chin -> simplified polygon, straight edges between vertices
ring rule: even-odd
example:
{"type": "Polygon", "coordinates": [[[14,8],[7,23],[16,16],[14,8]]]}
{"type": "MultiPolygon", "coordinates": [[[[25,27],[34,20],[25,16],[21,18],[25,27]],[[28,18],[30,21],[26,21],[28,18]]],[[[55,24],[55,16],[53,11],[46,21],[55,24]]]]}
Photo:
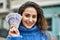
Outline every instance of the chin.
{"type": "Polygon", "coordinates": [[[33,25],[31,26],[27,26],[25,27],[29,29],[33,27],[33,25]]]}

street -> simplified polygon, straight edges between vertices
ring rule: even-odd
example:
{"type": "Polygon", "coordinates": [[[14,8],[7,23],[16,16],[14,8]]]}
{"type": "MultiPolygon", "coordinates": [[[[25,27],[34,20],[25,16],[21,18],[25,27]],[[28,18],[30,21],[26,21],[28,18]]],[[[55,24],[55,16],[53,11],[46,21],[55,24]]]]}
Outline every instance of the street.
{"type": "Polygon", "coordinates": [[[6,40],[6,38],[0,37],[0,40],[6,40]]]}

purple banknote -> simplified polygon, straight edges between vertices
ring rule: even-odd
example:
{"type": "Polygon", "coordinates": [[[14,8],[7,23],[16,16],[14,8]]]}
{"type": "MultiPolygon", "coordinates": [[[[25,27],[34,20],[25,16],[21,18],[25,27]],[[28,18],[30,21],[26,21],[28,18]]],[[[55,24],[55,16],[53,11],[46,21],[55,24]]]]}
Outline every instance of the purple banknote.
{"type": "Polygon", "coordinates": [[[17,13],[11,13],[6,16],[6,20],[9,25],[13,25],[13,24],[17,26],[17,28],[18,28],[22,19],[21,15],[17,13]]]}

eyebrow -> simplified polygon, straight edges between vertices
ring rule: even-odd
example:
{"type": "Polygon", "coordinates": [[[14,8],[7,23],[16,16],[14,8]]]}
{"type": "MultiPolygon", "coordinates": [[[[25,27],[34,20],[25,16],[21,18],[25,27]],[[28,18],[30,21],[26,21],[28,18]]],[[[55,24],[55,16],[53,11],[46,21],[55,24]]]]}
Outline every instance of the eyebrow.
{"type": "MultiPolygon", "coordinates": [[[[31,14],[27,12],[26,12],[26,14],[31,14]]],[[[35,14],[34,13],[34,15],[35,15],[35,14]]]]}

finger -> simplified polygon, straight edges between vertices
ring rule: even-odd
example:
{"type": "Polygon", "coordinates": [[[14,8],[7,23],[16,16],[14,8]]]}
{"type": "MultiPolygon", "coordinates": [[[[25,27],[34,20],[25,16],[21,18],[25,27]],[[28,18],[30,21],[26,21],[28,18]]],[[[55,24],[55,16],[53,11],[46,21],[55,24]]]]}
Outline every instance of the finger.
{"type": "Polygon", "coordinates": [[[10,24],[10,29],[14,27],[16,28],[16,25],[12,24],[11,26],[10,24]]]}
{"type": "Polygon", "coordinates": [[[18,34],[19,34],[19,30],[16,28],[14,28],[15,33],[18,34]]]}
{"type": "Polygon", "coordinates": [[[16,28],[11,28],[9,32],[9,35],[13,36],[14,35],[20,35],[19,30],[16,28]]]}
{"type": "Polygon", "coordinates": [[[9,35],[12,36],[19,36],[21,34],[17,33],[13,33],[9,31],[9,35]]]}
{"type": "Polygon", "coordinates": [[[11,30],[9,32],[10,37],[11,36],[13,36],[17,34],[15,33],[11,30]]]}

